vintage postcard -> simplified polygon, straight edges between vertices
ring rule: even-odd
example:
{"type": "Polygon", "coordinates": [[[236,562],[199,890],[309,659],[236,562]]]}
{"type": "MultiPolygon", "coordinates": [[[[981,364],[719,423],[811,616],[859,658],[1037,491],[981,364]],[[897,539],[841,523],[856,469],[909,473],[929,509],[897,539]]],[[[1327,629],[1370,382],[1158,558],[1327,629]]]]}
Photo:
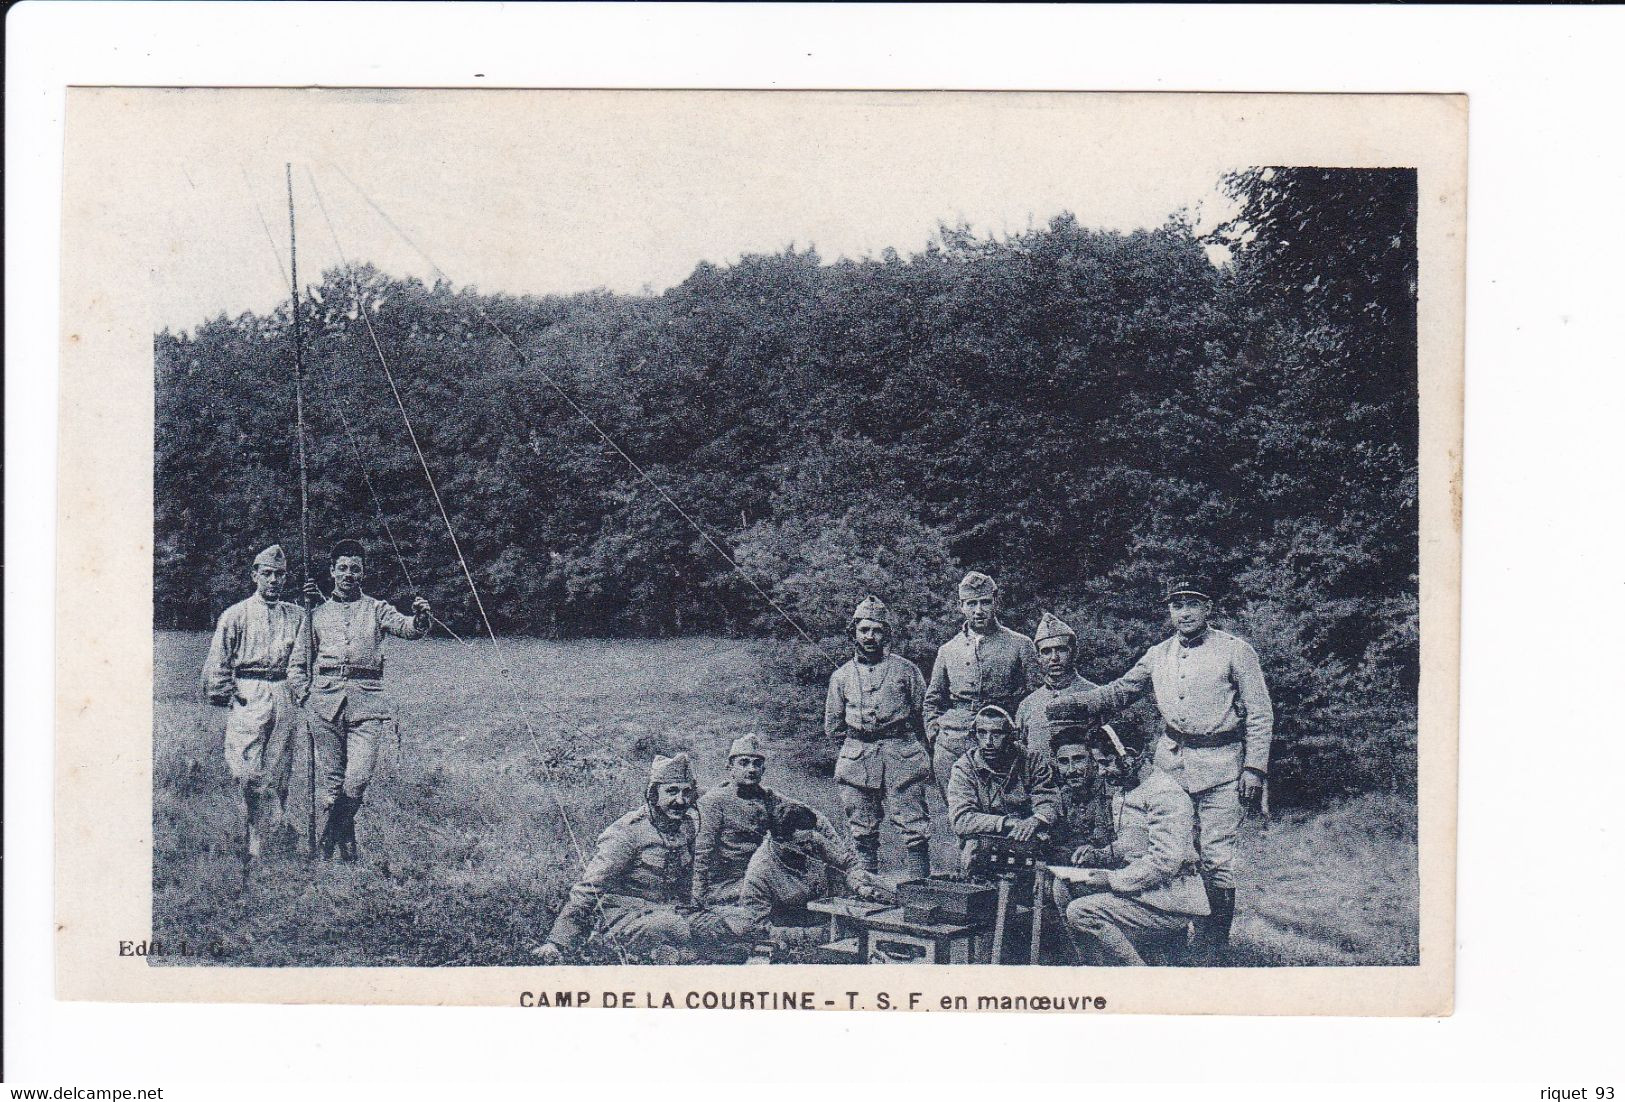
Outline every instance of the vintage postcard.
{"type": "Polygon", "coordinates": [[[68,92],[64,190],[56,840],[58,993],[76,999],[872,1010],[1441,1015],[1453,1008],[1461,421],[1467,103],[1460,95],[1361,95],[76,88],[68,92]]]}

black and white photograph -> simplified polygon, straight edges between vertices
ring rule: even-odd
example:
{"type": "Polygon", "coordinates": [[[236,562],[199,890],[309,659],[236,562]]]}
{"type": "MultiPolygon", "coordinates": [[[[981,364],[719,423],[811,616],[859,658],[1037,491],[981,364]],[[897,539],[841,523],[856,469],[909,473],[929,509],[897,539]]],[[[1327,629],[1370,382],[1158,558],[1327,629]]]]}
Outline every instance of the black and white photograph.
{"type": "MultiPolygon", "coordinates": [[[[1446,97],[1329,98],[892,93],[686,93],[172,89],[81,91],[71,105],[99,129],[134,119],[161,143],[141,179],[158,193],[152,278],[150,926],[120,945],[160,982],[215,969],[527,969],[521,1006],[556,997],[548,972],[665,966],[751,966],[837,966],[1039,967],[1043,994],[1009,996],[985,970],[963,1009],[1053,1008],[1114,970],[1420,969],[1425,865],[1419,839],[1424,637],[1454,642],[1424,622],[1420,203],[1460,205],[1434,163],[1256,159],[1250,141],[1179,146],[1192,114],[1230,118],[1368,126],[1383,107],[1458,145],[1461,106],[1446,97]]],[[[1453,519],[1433,510],[1448,554],[1428,584],[1455,600],[1453,519]]],[[[1450,712],[1432,733],[1435,773],[1453,788],[1450,712]]],[[[1459,362],[1431,369],[1448,393],[1459,362]]]]}

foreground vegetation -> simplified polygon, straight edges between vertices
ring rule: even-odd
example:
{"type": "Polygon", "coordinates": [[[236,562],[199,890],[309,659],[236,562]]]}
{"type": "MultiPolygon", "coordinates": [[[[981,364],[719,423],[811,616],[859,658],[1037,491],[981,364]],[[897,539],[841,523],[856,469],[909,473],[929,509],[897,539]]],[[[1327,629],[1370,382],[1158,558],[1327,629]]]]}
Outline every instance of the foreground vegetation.
{"type": "MultiPolygon", "coordinates": [[[[238,799],[220,756],[222,713],[200,704],[196,684],[208,639],[200,633],[162,632],[155,642],[153,935],[173,947],[185,940],[192,952],[156,959],[159,964],[310,965],[526,965],[579,868],[576,843],[589,850],[600,829],[638,801],[652,755],[688,749],[705,779],[718,777],[729,740],[744,730],[771,730],[771,783],[839,816],[816,711],[796,717],[786,706],[793,689],[770,672],[759,643],[716,638],[562,642],[518,640],[503,644],[516,692],[493,672],[489,647],[472,651],[442,638],[393,647],[388,684],[401,720],[402,743],[370,793],[359,826],[364,859],[354,865],[267,864],[252,871],[245,886],[238,854],[238,799]]],[[[1415,962],[1417,941],[1416,841],[1413,809],[1393,796],[1366,796],[1316,812],[1292,812],[1243,837],[1247,867],[1236,930],[1237,960],[1255,964],[1362,964],[1415,962]]],[[[303,815],[303,761],[297,763],[293,815],[303,815]]],[[[939,815],[936,859],[947,860],[952,845],[939,815]]]]}

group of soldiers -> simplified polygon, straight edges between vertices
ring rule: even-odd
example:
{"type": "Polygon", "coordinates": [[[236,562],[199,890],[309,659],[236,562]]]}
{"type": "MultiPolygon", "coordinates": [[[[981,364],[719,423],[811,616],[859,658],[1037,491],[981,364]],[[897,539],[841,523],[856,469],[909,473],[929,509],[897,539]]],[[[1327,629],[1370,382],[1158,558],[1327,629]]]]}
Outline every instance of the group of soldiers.
{"type": "Polygon", "coordinates": [[[247,827],[246,856],[251,860],[293,852],[299,833],[286,818],[288,787],[301,710],[311,736],[317,785],[315,814],[321,823],[316,841],[323,859],[356,860],[356,817],[390,735],[400,736],[383,691],[385,635],[414,640],[427,634],[432,622],[431,605],[421,597],[414,599],[412,617],[363,592],[365,552],[358,540],[337,541],[331,552],[332,593],[325,599],[315,580],[307,580],[303,595],[315,606],[310,612],[280,599],[289,574],[286,554],[278,544],[264,549],[252,562],[253,595],[227,608],[219,618],[203,673],[203,690],[210,704],[228,708],[224,744],[227,767],[242,789],[247,827]]]}
{"type": "Polygon", "coordinates": [[[1215,964],[1228,941],[1235,908],[1235,844],[1246,809],[1262,803],[1273,730],[1273,710],[1257,655],[1248,643],[1211,625],[1211,586],[1189,575],[1171,580],[1164,595],[1175,634],[1150,649],[1125,675],[1102,687],[1077,673],[1074,629],[1045,612],[1032,639],[1000,624],[996,583],[973,571],[957,587],[964,627],[939,648],[929,682],[912,662],[888,649],[894,626],[885,603],[870,595],[857,604],[847,627],[854,655],[830,676],[824,719],[825,735],[842,740],[835,771],[846,821],[846,838],[816,811],[762,784],[767,758],[755,736],[743,736],[730,747],[725,780],[701,795],[686,754],[654,761],[643,805],[610,825],[537,954],[546,963],[560,962],[593,932],[618,951],[659,960],[727,959],[813,899],[844,890],[865,899],[887,898],[892,887],[879,878],[880,822],[888,815],[903,840],[903,878],[922,879],[932,875],[929,788],[939,789],[960,848],[956,875],[978,876],[994,851],[1072,867],[1076,875],[1054,881],[1054,896],[1032,904],[1058,908],[1070,933],[1067,958],[1082,963],[1138,965],[1148,944],[1183,940],[1193,925],[1199,961],[1215,964]],[[1149,693],[1163,721],[1154,749],[1139,725],[1116,717],[1149,693]]]}
{"type": "MultiPolygon", "coordinates": [[[[1065,918],[1070,960],[1141,965],[1146,944],[1193,930],[1200,959],[1214,963],[1228,941],[1235,908],[1235,846],[1244,814],[1263,802],[1274,717],[1259,659],[1249,643],[1211,625],[1212,587],[1196,576],[1171,579],[1164,595],[1174,634],[1150,648],[1124,676],[1100,686],[1078,673],[1075,630],[1047,612],[1030,638],[1000,623],[998,587],[988,575],[971,571],[957,586],[964,626],[938,649],[929,682],[914,663],[890,650],[894,626],[886,604],[872,595],[857,603],[847,627],[853,655],[830,676],[823,731],[841,743],[835,769],[845,830],[816,810],[763,784],[768,754],[754,734],[731,743],[724,780],[702,794],[686,753],[654,760],[642,804],[607,827],[536,956],[559,963],[594,936],[621,955],[660,960],[733,960],[815,899],[841,893],[888,901],[895,885],[880,878],[881,822],[888,817],[903,841],[902,879],[932,876],[930,789],[939,791],[958,844],[957,863],[945,875],[978,877],[995,853],[1072,867],[1074,875],[1055,880],[1053,904],[1065,918]],[[1152,741],[1122,710],[1149,694],[1161,716],[1161,733],[1152,741]]],[[[312,736],[320,855],[355,861],[357,813],[391,731],[400,737],[383,692],[383,638],[421,639],[434,621],[428,601],[416,597],[411,617],[362,591],[366,555],[357,540],[341,540],[331,549],[331,596],[307,579],[308,612],[281,599],[289,563],[278,545],[253,559],[254,595],[224,610],[215,631],[202,681],[210,703],[228,707],[224,753],[244,798],[249,859],[294,849],[299,834],[286,820],[288,783],[301,710],[312,736]]]]}

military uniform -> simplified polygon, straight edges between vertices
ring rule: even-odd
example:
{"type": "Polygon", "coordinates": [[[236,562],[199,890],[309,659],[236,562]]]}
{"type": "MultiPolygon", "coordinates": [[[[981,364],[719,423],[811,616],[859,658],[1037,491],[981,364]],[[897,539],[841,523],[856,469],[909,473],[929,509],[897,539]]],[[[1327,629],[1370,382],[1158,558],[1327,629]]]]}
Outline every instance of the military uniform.
{"type": "Polygon", "coordinates": [[[976,850],[975,835],[1004,835],[1005,820],[1035,817],[1050,828],[1059,820],[1060,798],[1052,766],[1042,755],[1026,750],[1018,744],[1011,747],[1008,764],[1001,770],[990,766],[979,748],[970,749],[955,763],[947,790],[948,809],[952,828],[961,841],[962,861],[967,869],[976,850]]]}
{"type": "MultiPolygon", "coordinates": [[[[564,950],[577,949],[596,919],[602,935],[625,951],[644,953],[662,945],[684,948],[691,942],[690,915],[679,909],[690,903],[697,816],[691,811],[677,824],[667,824],[646,798],[645,805],[627,813],[604,830],[597,840],[597,849],[555,920],[547,940],[564,950]]],[[[652,768],[649,791],[669,780],[693,784],[685,754],[671,759],[657,758],[652,768]]]]}
{"type": "MultiPolygon", "coordinates": [[[[923,741],[925,682],[919,668],[907,659],[889,652],[873,663],[858,654],[830,675],[823,722],[827,737],[843,739],[834,773],[852,839],[867,869],[877,870],[882,812],[887,812],[904,840],[909,874],[917,878],[929,875],[930,820],[926,792],[932,766],[923,741]]],[[[859,605],[853,618],[888,622],[886,607],[871,596],[859,605]]]]}
{"type": "Polygon", "coordinates": [[[723,908],[721,913],[736,938],[757,940],[767,935],[776,918],[786,917],[786,911],[798,911],[815,899],[825,898],[844,885],[852,890],[876,884],[871,874],[862,869],[858,853],[850,846],[843,844],[825,817],[814,812],[818,824],[813,853],[804,855],[768,836],[750,858],[735,906],[723,908]]]}
{"type": "Polygon", "coordinates": [[[1140,950],[1149,935],[1184,932],[1192,918],[1209,914],[1209,904],[1196,870],[1197,856],[1192,840],[1193,814],[1191,800],[1179,784],[1156,767],[1143,771],[1139,785],[1112,798],[1113,836],[1108,864],[1117,865],[1106,872],[1109,891],[1094,891],[1068,903],[1064,911],[1068,925],[1098,947],[1107,965],[1144,965],[1140,950]]]}
{"type": "MultiPolygon", "coordinates": [[[[203,692],[212,704],[229,704],[224,740],[225,761],[232,777],[243,787],[249,810],[250,830],[257,841],[274,829],[284,810],[298,719],[296,694],[289,680],[289,665],[303,621],[302,609],[288,602],[267,602],[258,593],[225,609],[217,623],[202,676],[203,692]]],[[[280,546],[272,546],[255,558],[255,566],[270,564],[286,570],[286,560],[280,546]]]]}
{"type": "Polygon", "coordinates": [[[992,631],[984,636],[967,626],[939,648],[925,696],[924,713],[933,742],[933,764],[939,783],[946,789],[956,761],[970,746],[975,714],[985,705],[996,705],[1013,714],[1024,697],[1042,681],[1034,640],[995,622],[992,631]]]}
{"type": "Polygon", "coordinates": [[[698,801],[699,826],[693,862],[693,898],[696,903],[707,905],[736,902],[748,865],[766,834],[780,799],[766,786],[757,786],[754,792],[729,779],[708,790],[698,801]]]}
{"type": "MultiPolygon", "coordinates": [[[[1043,682],[1023,699],[1014,714],[1016,731],[1027,748],[1052,756],[1053,749],[1051,743],[1053,725],[1046,715],[1047,705],[1057,697],[1097,687],[1095,683],[1084,678],[1073,669],[1063,680],[1053,684],[1047,672],[1042,673],[1043,682]]],[[[1065,640],[1072,646],[1075,658],[1076,634],[1068,624],[1045,611],[1041,616],[1034,637],[1035,651],[1049,640],[1065,640]]]]}
{"type": "Polygon", "coordinates": [[[1155,754],[1156,766],[1179,783],[1195,804],[1203,876],[1216,888],[1233,890],[1235,845],[1243,813],[1236,784],[1244,767],[1266,773],[1272,741],[1273,710],[1258,658],[1252,647],[1236,636],[1210,627],[1197,639],[1187,640],[1178,634],[1150,648],[1127,674],[1105,686],[1060,698],[1057,710],[1064,711],[1069,702],[1100,714],[1123,709],[1149,691],[1153,696],[1165,724],[1155,754]]]}
{"type": "Polygon", "coordinates": [[[381,600],[360,593],[354,600],[341,601],[331,597],[313,610],[309,622],[314,633],[314,671],[307,666],[311,645],[303,631],[291,666],[297,690],[308,685],[307,713],[315,743],[320,803],[329,822],[323,836],[340,835],[339,843],[353,843],[353,822],[389,735],[398,730],[383,691],[383,639],[387,635],[416,640],[427,633],[411,618],[381,600]]]}

